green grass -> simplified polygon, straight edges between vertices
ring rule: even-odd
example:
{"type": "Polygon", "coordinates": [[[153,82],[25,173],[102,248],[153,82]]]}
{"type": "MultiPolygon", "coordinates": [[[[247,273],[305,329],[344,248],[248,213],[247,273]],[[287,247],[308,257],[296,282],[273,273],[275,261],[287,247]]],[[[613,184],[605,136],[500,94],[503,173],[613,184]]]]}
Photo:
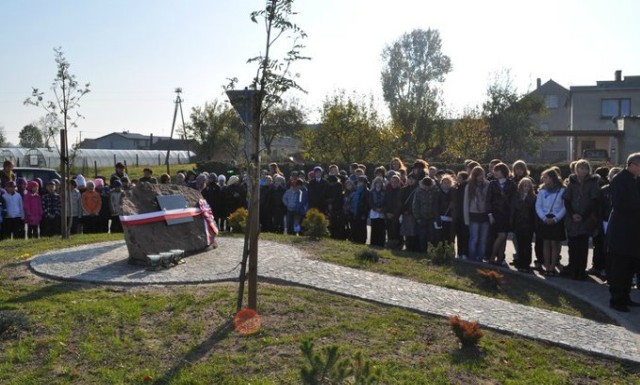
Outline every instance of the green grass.
{"type": "MultiPolygon", "coordinates": [[[[22,313],[28,322],[15,333],[0,335],[0,384],[299,384],[299,371],[304,362],[299,349],[301,340],[312,339],[318,349],[329,344],[339,345],[344,355],[352,357],[358,351],[382,370],[384,384],[639,384],[640,367],[567,350],[527,339],[486,331],[477,350],[461,350],[445,319],[417,314],[406,310],[360,301],[310,289],[259,284],[258,311],[262,318],[262,329],[252,336],[242,336],[225,326],[234,312],[237,286],[232,284],[181,286],[118,287],[51,281],[34,277],[20,258],[26,247],[17,243],[7,246],[3,240],[0,245],[0,312],[22,313]]],[[[334,244],[329,240],[311,243],[296,237],[296,245],[323,258],[328,254],[354,259],[359,247],[345,243],[334,244]]],[[[68,245],[60,240],[40,240],[28,243],[39,252],[68,245]]],[[[117,239],[102,235],[71,238],[77,244],[117,239]]],[[[383,262],[356,267],[376,269],[391,262],[386,250],[379,250],[383,262]]],[[[432,266],[417,259],[416,265],[428,271],[432,266]]],[[[396,270],[406,276],[407,272],[397,265],[396,270]]],[[[413,261],[409,255],[395,257],[413,261]]]]}

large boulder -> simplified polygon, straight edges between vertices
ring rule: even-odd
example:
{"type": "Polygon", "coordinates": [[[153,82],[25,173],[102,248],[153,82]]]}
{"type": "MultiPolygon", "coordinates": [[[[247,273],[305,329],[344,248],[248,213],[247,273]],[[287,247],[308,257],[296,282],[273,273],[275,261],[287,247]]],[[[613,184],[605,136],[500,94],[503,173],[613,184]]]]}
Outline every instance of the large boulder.
{"type": "MultiPolygon", "coordinates": [[[[177,249],[184,250],[186,255],[193,254],[216,246],[215,239],[211,242],[211,237],[216,236],[206,229],[203,215],[193,216],[192,222],[168,225],[166,220],[162,219],[149,223],[127,225],[123,221],[124,234],[129,256],[129,263],[141,265],[149,265],[147,255],[156,254],[177,249]]],[[[156,198],[160,196],[173,195],[183,196],[186,202],[186,208],[198,208],[200,202],[203,198],[199,191],[185,186],[159,184],[141,183],[134,188],[123,193],[121,200],[123,216],[133,216],[141,214],[156,213],[162,210],[156,198]]]]}

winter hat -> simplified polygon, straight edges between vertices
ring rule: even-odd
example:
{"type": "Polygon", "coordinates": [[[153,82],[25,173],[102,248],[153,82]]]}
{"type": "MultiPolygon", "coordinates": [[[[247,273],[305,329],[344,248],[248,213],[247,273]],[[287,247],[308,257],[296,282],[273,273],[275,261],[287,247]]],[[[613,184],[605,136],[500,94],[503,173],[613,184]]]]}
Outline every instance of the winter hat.
{"type": "Polygon", "coordinates": [[[206,181],[208,180],[206,179],[208,179],[206,175],[202,174],[201,174],[196,177],[196,181],[202,183],[206,181]]]}
{"type": "Polygon", "coordinates": [[[322,167],[318,166],[315,166],[313,170],[314,172],[317,171],[323,172],[323,171],[322,167]]]}
{"type": "Polygon", "coordinates": [[[239,177],[236,175],[234,175],[230,177],[227,183],[228,187],[229,186],[233,185],[239,182],[239,177]]]}
{"type": "Polygon", "coordinates": [[[30,190],[34,188],[39,188],[39,187],[38,183],[34,180],[30,181],[29,181],[27,185],[27,189],[30,190]]]}
{"type": "Polygon", "coordinates": [[[221,174],[218,177],[218,182],[226,183],[226,179],[225,175],[221,174]]]}
{"type": "Polygon", "coordinates": [[[23,177],[18,177],[15,182],[17,186],[29,185],[27,183],[27,180],[23,177]]]}
{"type": "Polygon", "coordinates": [[[115,180],[113,181],[115,182],[111,183],[111,187],[113,188],[117,188],[122,187],[122,182],[119,180],[115,180]]]}
{"type": "Polygon", "coordinates": [[[77,175],[75,179],[79,189],[86,186],[86,181],[84,177],[80,174],[78,175],[77,175]]]}
{"type": "Polygon", "coordinates": [[[209,173],[208,178],[209,181],[212,182],[217,182],[218,178],[218,177],[215,173],[211,172],[213,173],[209,173]]]}
{"type": "Polygon", "coordinates": [[[104,183],[103,179],[99,178],[96,178],[94,181],[94,185],[96,189],[98,188],[102,188],[104,187],[104,183]]]}

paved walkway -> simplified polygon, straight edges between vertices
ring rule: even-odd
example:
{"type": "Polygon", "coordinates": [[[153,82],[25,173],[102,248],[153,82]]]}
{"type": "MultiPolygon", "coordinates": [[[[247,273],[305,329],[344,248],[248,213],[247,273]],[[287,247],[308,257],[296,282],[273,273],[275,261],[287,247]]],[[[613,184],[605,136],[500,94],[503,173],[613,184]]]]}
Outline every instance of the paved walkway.
{"type": "MultiPolygon", "coordinates": [[[[528,337],[575,349],[640,363],[640,308],[633,308],[631,313],[621,314],[600,305],[603,310],[623,326],[611,325],[451,289],[416,282],[406,279],[338,266],[309,259],[297,248],[268,241],[261,241],[259,252],[259,275],[270,280],[288,282],[372,301],[442,316],[458,315],[464,319],[478,321],[485,327],[528,337]]],[[[124,241],[104,243],[61,250],[37,256],[30,261],[31,268],[39,274],[57,279],[108,284],[188,284],[237,280],[243,240],[238,238],[218,238],[219,249],[188,257],[185,263],[168,269],[153,271],[126,263],[127,251],[124,241]]],[[[578,294],[596,305],[606,301],[606,286],[588,282],[575,282],[555,277],[556,285],[578,294]]],[[[640,301],[635,290],[634,300],[640,301]]],[[[522,279],[542,279],[531,276],[522,279]]]]}

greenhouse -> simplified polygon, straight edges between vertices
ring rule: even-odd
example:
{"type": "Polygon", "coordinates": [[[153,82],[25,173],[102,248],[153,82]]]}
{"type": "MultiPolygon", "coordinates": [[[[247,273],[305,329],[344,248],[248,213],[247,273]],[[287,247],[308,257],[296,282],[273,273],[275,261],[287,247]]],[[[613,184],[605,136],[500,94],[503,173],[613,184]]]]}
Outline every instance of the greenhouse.
{"type": "MultiPolygon", "coordinates": [[[[72,167],[82,168],[103,167],[115,166],[118,161],[130,166],[141,166],[164,165],[167,154],[167,151],[157,150],[122,150],[100,149],[79,149],[70,151],[70,155],[72,167]]],[[[0,148],[0,154],[2,161],[11,160],[16,166],[23,167],[32,167],[57,168],[60,163],[60,157],[57,149],[39,148],[0,148]]],[[[196,153],[189,151],[171,151],[169,155],[169,164],[184,164],[191,163],[195,158],[196,153]]]]}

